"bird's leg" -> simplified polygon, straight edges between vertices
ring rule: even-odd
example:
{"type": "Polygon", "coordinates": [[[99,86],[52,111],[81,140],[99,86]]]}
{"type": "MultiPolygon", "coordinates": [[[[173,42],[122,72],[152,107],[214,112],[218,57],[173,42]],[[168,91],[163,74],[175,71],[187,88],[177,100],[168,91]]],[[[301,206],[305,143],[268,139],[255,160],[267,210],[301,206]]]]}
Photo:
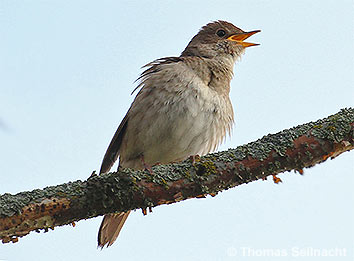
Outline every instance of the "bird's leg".
{"type": "MultiPolygon", "coordinates": [[[[153,171],[151,166],[145,162],[144,157],[145,156],[141,155],[141,161],[143,165],[144,169],[148,170],[148,171],[150,174],[151,176],[153,173],[153,171]]],[[[143,208],[141,209],[144,216],[147,215],[147,209],[145,208],[143,208]]],[[[150,211],[151,213],[151,210],[150,211]]]]}
{"type": "Polygon", "coordinates": [[[144,169],[148,170],[151,175],[153,174],[152,166],[151,166],[145,162],[144,157],[145,156],[141,155],[141,159],[144,169]]]}

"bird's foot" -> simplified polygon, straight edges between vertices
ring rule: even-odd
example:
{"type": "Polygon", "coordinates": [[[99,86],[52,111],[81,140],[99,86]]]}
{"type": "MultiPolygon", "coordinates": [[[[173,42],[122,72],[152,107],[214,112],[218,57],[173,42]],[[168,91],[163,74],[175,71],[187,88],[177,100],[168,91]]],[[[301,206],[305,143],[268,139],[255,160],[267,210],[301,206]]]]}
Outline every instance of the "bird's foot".
{"type": "Polygon", "coordinates": [[[200,161],[200,156],[198,155],[192,155],[188,158],[191,160],[192,164],[192,165],[196,165],[194,164],[198,161],[200,161]]]}

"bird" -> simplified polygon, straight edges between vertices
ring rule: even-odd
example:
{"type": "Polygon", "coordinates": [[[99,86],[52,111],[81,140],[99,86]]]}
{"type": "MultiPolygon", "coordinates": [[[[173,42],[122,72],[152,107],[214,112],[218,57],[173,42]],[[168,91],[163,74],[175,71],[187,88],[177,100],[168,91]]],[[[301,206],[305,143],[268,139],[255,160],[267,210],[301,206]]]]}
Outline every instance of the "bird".
{"type": "MultiPolygon", "coordinates": [[[[130,168],[136,170],[145,169],[156,164],[164,164],[181,161],[197,155],[201,156],[216,150],[228,134],[230,135],[234,121],[234,112],[229,96],[231,80],[233,76],[233,68],[235,63],[242,55],[247,47],[259,45],[255,43],[245,42],[244,40],[261,30],[246,32],[227,21],[217,20],[204,25],[188,44],[180,56],[160,58],[149,63],[141,68],[145,69],[137,80],[138,84],[133,93],[138,90],[134,100],[120,124],[111,141],[105,154],[101,165],[100,174],[107,173],[112,167],[119,157],[119,167],[130,168]]],[[[130,212],[130,211],[118,213],[106,214],[103,219],[99,229],[98,238],[98,247],[111,246],[117,238],[130,212]]]]}

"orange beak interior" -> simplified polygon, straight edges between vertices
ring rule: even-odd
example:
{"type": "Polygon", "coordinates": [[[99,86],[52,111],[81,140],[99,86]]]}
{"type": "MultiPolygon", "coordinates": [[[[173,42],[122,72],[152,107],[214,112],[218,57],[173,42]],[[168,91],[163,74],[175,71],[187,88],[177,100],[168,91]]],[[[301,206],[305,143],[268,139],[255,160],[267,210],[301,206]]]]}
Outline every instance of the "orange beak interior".
{"type": "Polygon", "coordinates": [[[260,45],[255,43],[244,42],[244,40],[248,38],[254,34],[255,34],[261,31],[262,30],[256,30],[254,31],[248,32],[237,34],[232,35],[226,39],[233,41],[234,41],[246,48],[247,47],[260,45]]]}

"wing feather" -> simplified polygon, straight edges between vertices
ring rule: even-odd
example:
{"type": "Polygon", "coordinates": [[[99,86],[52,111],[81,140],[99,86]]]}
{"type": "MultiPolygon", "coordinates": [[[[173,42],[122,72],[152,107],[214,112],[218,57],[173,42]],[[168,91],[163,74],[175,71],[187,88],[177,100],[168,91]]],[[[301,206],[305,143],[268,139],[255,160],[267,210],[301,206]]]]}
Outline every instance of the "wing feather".
{"type": "Polygon", "coordinates": [[[120,124],[112,139],[104,156],[101,167],[100,172],[100,174],[105,173],[109,171],[116,161],[120,153],[120,149],[122,142],[122,140],[126,131],[128,122],[129,114],[129,110],[127,113],[120,124]]]}

